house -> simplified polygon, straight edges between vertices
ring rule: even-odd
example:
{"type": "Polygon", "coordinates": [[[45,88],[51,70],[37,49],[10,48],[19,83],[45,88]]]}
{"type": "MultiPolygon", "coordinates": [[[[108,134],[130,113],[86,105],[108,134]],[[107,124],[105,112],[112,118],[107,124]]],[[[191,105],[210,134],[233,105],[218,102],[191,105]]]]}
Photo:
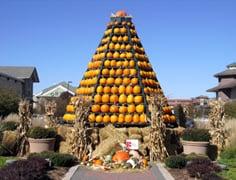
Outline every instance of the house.
{"type": "Polygon", "coordinates": [[[39,81],[39,79],[37,71],[35,67],[28,67],[8,66],[0,66],[0,89],[4,89],[8,91],[12,92],[18,95],[19,97],[28,99],[32,99],[33,95],[33,83],[38,83],[39,81]]]}
{"type": "Polygon", "coordinates": [[[236,98],[236,63],[233,63],[228,65],[226,70],[221,72],[214,75],[217,79],[218,77],[218,85],[215,87],[207,90],[208,92],[212,92],[216,93],[216,98],[219,99],[228,101],[229,100],[235,100],[236,98]]]}
{"type": "Polygon", "coordinates": [[[196,98],[186,99],[168,99],[168,103],[169,105],[174,107],[180,104],[180,105],[185,106],[193,105],[195,106],[199,106],[208,105],[209,101],[209,97],[201,95],[202,96],[194,97],[196,98]]]}
{"type": "Polygon", "coordinates": [[[46,88],[33,96],[38,99],[43,98],[50,99],[51,97],[51,99],[59,97],[62,93],[66,92],[73,96],[74,95],[75,95],[76,88],[70,85],[70,82],[66,82],[65,81],[61,82],[57,84],[51,86],[47,88],[46,88]]]}

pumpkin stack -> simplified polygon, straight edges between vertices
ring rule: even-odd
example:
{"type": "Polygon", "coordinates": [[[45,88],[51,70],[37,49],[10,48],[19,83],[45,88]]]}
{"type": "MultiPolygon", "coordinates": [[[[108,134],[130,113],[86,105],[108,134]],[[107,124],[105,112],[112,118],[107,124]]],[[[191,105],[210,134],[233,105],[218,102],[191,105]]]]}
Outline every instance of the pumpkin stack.
{"type": "MultiPolygon", "coordinates": [[[[117,13],[111,16],[111,21],[108,23],[107,28],[101,41],[96,51],[88,65],[88,68],[76,91],[76,95],[81,95],[92,100],[91,110],[88,119],[88,123],[101,124],[113,123],[115,125],[123,126],[130,125],[147,125],[149,113],[147,101],[150,93],[157,93],[164,96],[162,90],[147,56],[136,32],[134,24],[132,22],[132,18],[123,11],[118,11],[117,13]]],[[[77,97],[77,96],[71,98],[70,104],[67,107],[67,112],[64,116],[64,120],[68,122],[73,122],[75,119],[75,107],[74,107],[77,97]]],[[[167,104],[163,109],[164,114],[163,118],[165,122],[170,125],[176,123],[175,117],[172,113],[171,109],[167,104]]]]}

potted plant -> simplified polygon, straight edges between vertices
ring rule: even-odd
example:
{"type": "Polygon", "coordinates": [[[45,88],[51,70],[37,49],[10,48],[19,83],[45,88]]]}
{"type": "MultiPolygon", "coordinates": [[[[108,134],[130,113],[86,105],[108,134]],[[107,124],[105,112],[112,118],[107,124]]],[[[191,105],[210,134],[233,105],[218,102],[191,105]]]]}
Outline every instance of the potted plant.
{"type": "Polygon", "coordinates": [[[55,129],[51,128],[35,127],[28,131],[28,139],[30,147],[30,153],[35,153],[33,152],[39,153],[45,151],[54,151],[54,147],[55,141],[56,133],[55,129]]]}
{"type": "Polygon", "coordinates": [[[187,154],[195,153],[198,154],[206,154],[209,143],[211,137],[209,132],[207,129],[203,129],[189,128],[184,131],[182,137],[182,142],[184,150],[184,153],[187,154]]]}

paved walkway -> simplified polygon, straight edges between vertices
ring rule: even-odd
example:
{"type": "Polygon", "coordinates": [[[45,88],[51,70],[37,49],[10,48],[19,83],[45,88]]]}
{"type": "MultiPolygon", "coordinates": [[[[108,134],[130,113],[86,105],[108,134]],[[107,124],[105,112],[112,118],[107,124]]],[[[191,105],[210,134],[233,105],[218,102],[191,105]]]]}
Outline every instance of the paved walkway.
{"type": "Polygon", "coordinates": [[[160,168],[155,165],[149,170],[147,170],[143,172],[133,172],[117,173],[113,173],[98,171],[92,170],[82,167],[78,167],[78,168],[70,179],[73,180],[169,180],[169,178],[165,178],[161,172],[160,168]]]}

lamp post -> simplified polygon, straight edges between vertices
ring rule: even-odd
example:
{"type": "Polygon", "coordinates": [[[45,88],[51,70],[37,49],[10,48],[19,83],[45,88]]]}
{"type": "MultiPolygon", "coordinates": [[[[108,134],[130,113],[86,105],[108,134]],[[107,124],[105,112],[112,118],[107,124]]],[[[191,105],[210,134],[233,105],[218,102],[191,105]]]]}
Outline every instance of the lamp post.
{"type": "Polygon", "coordinates": [[[69,85],[73,82],[71,81],[67,81],[67,93],[69,90],[69,85]]]}

